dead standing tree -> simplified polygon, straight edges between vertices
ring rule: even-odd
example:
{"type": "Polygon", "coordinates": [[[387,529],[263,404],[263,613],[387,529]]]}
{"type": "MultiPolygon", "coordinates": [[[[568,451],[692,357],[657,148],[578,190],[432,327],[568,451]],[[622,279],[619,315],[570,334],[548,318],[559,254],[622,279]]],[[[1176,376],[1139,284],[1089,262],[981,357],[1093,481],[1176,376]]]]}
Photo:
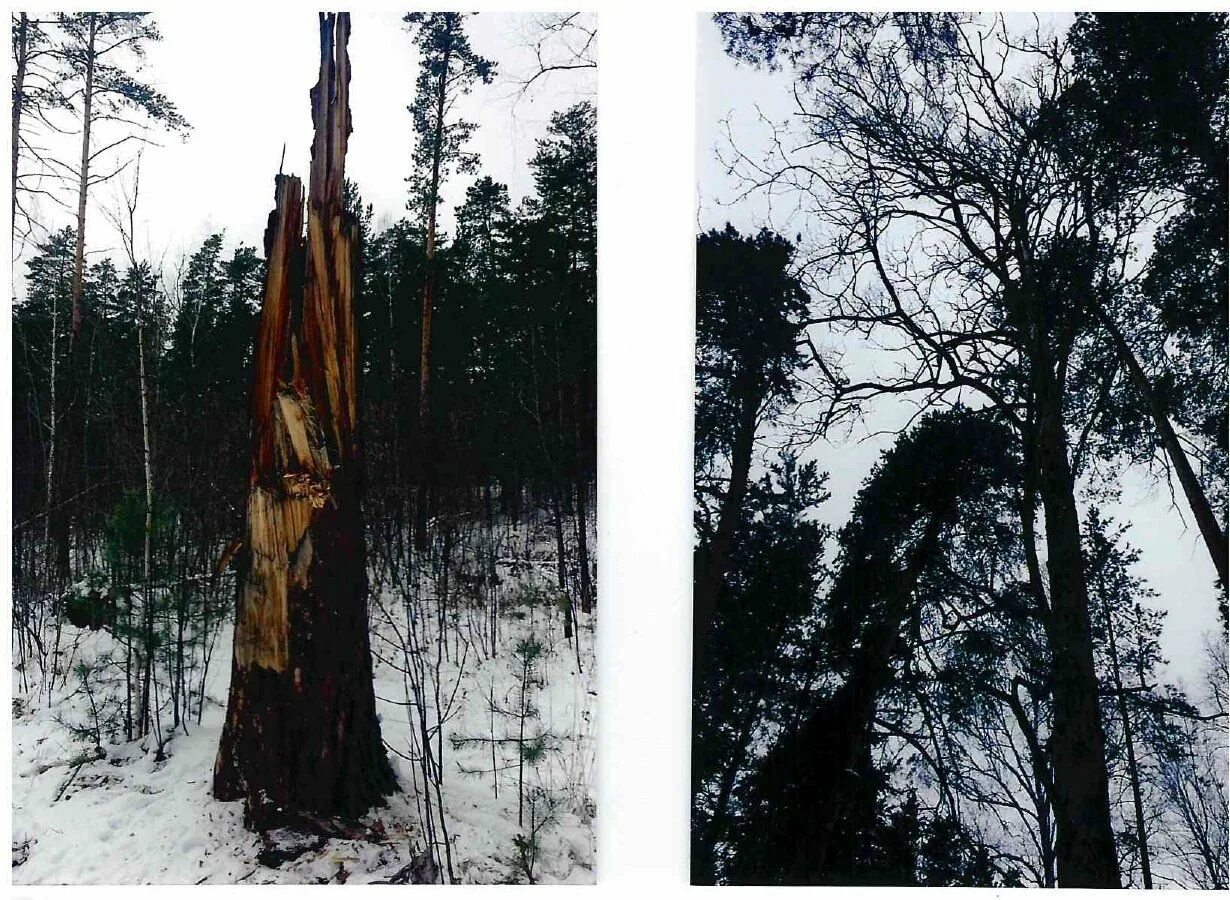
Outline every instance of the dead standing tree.
{"type": "Polygon", "coordinates": [[[351,126],[349,104],[348,14],[320,15],[321,69],[311,96],[315,132],[307,205],[307,238],[302,237],[303,189],[298,177],[277,175],[275,204],[265,236],[268,265],[251,404],[252,450],[245,542],[239,561],[239,592],[229,706],[214,773],[214,795],[223,800],[245,799],[245,822],[255,828],[325,816],[360,815],[397,786],[384,752],[375,711],[368,627],[364,536],[360,500],[356,383],[358,353],[352,270],[357,224],[343,206],[344,160],[351,126]]]}

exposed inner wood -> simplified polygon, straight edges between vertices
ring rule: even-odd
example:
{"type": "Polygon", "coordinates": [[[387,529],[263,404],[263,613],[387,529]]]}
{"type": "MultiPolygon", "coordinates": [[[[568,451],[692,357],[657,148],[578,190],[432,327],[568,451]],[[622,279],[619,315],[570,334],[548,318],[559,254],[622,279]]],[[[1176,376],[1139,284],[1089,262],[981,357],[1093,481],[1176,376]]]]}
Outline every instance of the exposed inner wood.
{"type": "Polygon", "coordinates": [[[289,620],[288,615],[288,590],[291,583],[306,589],[312,553],[310,529],[317,512],[329,502],[329,467],[324,438],[313,417],[309,399],[291,390],[282,390],[273,403],[272,431],[276,470],[282,473],[280,482],[268,487],[259,482],[250,488],[247,506],[247,546],[250,557],[246,577],[240,587],[240,601],[235,640],[236,663],[241,666],[259,665],[280,672],[288,665],[289,620]]]}
{"type": "Polygon", "coordinates": [[[357,443],[357,386],[358,346],[352,271],[358,227],[343,205],[344,159],[350,126],[347,14],[321,16],[321,69],[311,96],[315,134],[308,194],[297,177],[278,175],[266,237],[267,277],[257,344],[251,410],[252,448],[244,543],[238,554],[238,596],[230,701],[215,771],[214,792],[221,799],[245,799],[245,820],[256,829],[325,815],[358,816],[397,786],[384,754],[375,712],[367,615],[367,591],[357,443]]]}

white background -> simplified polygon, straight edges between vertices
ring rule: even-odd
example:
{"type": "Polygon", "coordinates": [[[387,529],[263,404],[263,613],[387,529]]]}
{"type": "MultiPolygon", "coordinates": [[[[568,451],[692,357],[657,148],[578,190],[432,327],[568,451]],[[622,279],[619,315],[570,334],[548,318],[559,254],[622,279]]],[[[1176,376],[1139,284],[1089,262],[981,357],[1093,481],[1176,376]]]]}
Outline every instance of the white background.
{"type": "MultiPolygon", "coordinates": [[[[771,889],[687,889],[692,422],[693,268],[696,216],[694,117],[696,16],[708,3],[610,2],[545,7],[596,9],[600,12],[599,125],[599,667],[598,887],[495,889],[539,896],[627,896],[629,889],[668,895],[695,891],[766,895],[771,889]]],[[[18,897],[162,898],[189,890],[175,887],[22,888],[12,893],[18,897]]],[[[442,891],[459,898],[489,892],[470,887],[415,888],[347,886],[330,892],[337,897],[388,897],[409,890],[442,891]]],[[[198,887],[191,896],[210,897],[272,889],[284,897],[322,896],[309,887],[198,887]]],[[[274,58],[235,59],[219,46],[218,65],[245,66],[255,84],[274,58]]],[[[250,3],[210,2],[207,14],[231,19],[242,30],[250,3]]],[[[901,896],[901,889],[812,889],[799,889],[833,896],[901,896]]],[[[0,366],[3,429],[11,423],[11,367],[0,366]]],[[[313,16],[315,5],[282,1],[261,3],[262,8],[280,7],[286,16],[313,16]]],[[[470,9],[522,11],[527,3],[470,2],[470,9]]],[[[6,596],[11,592],[10,549],[3,545],[0,556],[6,596]]],[[[0,317],[6,360],[11,347],[10,316],[0,317]]],[[[389,3],[351,2],[350,10],[388,10],[389,3]]],[[[2,491],[3,516],[11,518],[11,493],[2,491]]],[[[3,484],[11,484],[11,458],[4,454],[3,484]]],[[[11,781],[7,773],[0,788],[8,806],[11,781]]],[[[11,691],[11,664],[0,673],[11,691]]],[[[427,4],[426,8],[455,9],[457,4],[427,4]]],[[[777,2],[766,8],[799,7],[797,3],[777,2]]],[[[11,746],[7,714],[3,747],[11,746]]],[[[11,59],[6,53],[6,77],[11,76],[11,59]]],[[[273,166],[261,156],[253,166],[273,166]]],[[[969,896],[951,888],[944,896],[969,896]]],[[[146,4],[156,12],[167,3],[146,4]]]]}

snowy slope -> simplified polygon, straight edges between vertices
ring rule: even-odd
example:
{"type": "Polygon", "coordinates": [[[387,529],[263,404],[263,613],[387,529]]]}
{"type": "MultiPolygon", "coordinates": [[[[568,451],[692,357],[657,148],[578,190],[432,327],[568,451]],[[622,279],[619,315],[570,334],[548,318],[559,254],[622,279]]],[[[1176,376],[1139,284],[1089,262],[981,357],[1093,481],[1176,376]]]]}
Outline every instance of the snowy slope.
{"type": "MultiPolygon", "coordinates": [[[[87,720],[89,704],[70,679],[50,697],[18,696],[13,705],[13,880],[17,884],[96,883],[362,883],[392,879],[424,846],[416,765],[397,754],[413,755],[403,676],[392,659],[375,665],[375,686],[383,736],[402,789],[346,836],[323,839],[300,857],[275,868],[261,863],[262,838],[242,828],[242,803],[221,803],[210,797],[210,779],[221,728],[230,668],[230,630],[222,634],[209,678],[202,722],[171,738],[158,762],[152,741],[104,745],[105,759],[93,759],[91,742],[74,738],[62,722],[87,720]]],[[[563,615],[556,605],[517,603],[511,587],[549,579],[551,566],[534,565],[508,581],[511,600],[500,609],[498,653],[488,659],[466,648],[440,663],[440,683],[450,711],[443,729],[443,797],[455,876],[462,883],[528,881],[515,844],[530,822],[518,826],[518,744],[498,743],[493,778],[492,741],[517,734],[518,721],[491,713],[491,699],[503,710],[519,706],[521,669],[514,648],[531,636],[547,648],[527,692],[535,715],[527,721],[526,734],[544,734],[542,753],[523,772],[527,794],[549,799],[550,823],[538,832],[534,881],[586,883],[594,881],[595,676],[593,620],[582,616],[579,654],[563,637],[563,615]]],[[[81,662],[107,651],[112,641],[107,632],[78,631],[67,626],[64,642],[81,662]]],[[[384,630],[375,611],[373,647],[389,646],[378,638],[384,630]]],[[[535,809],[539,821],[548,804],[541,800],[535,809]]]]}

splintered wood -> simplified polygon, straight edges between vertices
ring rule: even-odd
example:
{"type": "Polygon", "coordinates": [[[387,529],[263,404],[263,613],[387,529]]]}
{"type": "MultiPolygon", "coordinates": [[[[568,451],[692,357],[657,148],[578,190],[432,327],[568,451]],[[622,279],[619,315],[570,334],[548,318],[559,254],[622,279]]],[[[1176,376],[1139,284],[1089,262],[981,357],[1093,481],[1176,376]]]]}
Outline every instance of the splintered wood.
{"type": "Polygon", "coordinates": [[[344,160],[349,129],[348,15],[320,15],[321,71],[310,96],[315,130],[308,196],[298,178],[277,176],[276,201],[265,236],[267,275],[257,342],[251,410],[252,442],[244,547],[238,553],[238,605],[228,711],[214,772],[214,796],[223,800],[245,799],[245,823],[258,829],[317,820],[322,816],[358,816],[397,786],[384,752],[373,693],[357,441],[356,379],[358,356],[352,273],[357,226],[344,205],[344,160]]]}
{"type": "Polygon", "coordinates": [[[312,418],[310,400],[289,390],[280,392],[274,401],[272,420],[275,472],[282,472],[280,480],[269,486],[260,480],[250,488],[247,506],[247,533],[250,558],[248,570],[240,590],[240,609],[236,627],[235,660],[241,666],[259,665],[280,672],[288,666],[288,599],[290,587],[307,588],[313,546],[309,528],[317,511],[330,501],[329,484],[331,473],[324,437],[312,418]]]}
{"type": "Polygon", "coordinates": [[[303,241],[303,187],[298,177],[277,176],[276,203],[266,234],[268,273],[258,340],[252,406],[253,450],[247,507],[246,545],[250,560],[241,585],[235,644],[236,664],[282,671],[288,666],[289,590],[308,588],[312,549],[311,527],[322,508],[333,501],[332,484],[335,467],[353,466],[355,454],[357,336],[354,324],[352,270],[354,226],[343,205],[344,161],[350,125],[348,101],[349,61],[345,48],[348,24],[341,20],[335,55],[322,44],[321,77],[312,92],[313,118],[316,126],[307,210],[307,240],[303,241]]]}

